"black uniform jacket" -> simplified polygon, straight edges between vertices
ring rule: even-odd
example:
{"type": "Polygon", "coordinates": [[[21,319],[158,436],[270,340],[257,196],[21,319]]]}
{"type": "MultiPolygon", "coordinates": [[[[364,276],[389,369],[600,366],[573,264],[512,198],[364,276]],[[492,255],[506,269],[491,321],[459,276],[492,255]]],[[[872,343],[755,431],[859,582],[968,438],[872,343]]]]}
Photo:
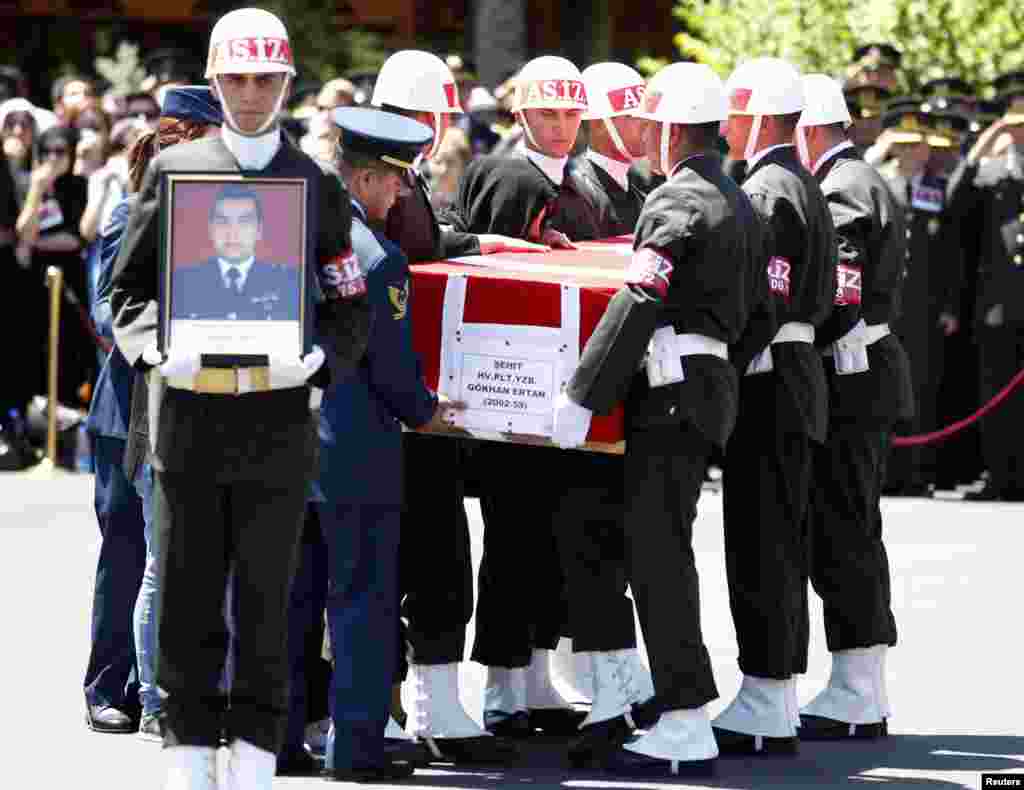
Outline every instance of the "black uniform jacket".
{"type": "Polygon", "coordinates": [[[479,240],[475,234],[465,233],[440,226],[430,201],[430,190],[423,175],[413,170],[408,170],[409,192],[397,199],[388,214],[384,231],[385,236],[396,244],[405,254],[410,264],[447,259],[455,257],[480,254],[479,240]]]}
{"type": "MultiPolygon", "coordinates": [[[[158,375],[149,380],[149,425],[157,431],[150,438],[154,468],[158,471],[184,471],[214,474],[223,480],[259,480],[301,466],[317,443],[316,428],[310,417],[308,388],[304,387],[234,396],[201,394],[166,387],[158,375]]],[[[112,303],[115,339],[126,360],[139,370],[148,369],[141,353],[157,340],[159,185],[163,171],[241,172],[238,163],[218,136],[178,145],[163,152],[151,163],[129,222],[114,269],[112,303]]],[[[265,170],[246,174],[276,177],[305,177],[315,199],[316,259],[307,266],[307,293],[321,293],[315,279],[320,265],[350,250],[351,204],[339,178],[310,159],[282,136],[281,147],[265,170]]],[[[315,327],[334,370],[349,370],[364,354],[369,332],[371,311],[365,298],[316,304],[315,327]]],[[[145,430],[135,422],[147,419],[146,409],[137,409],[133,398],[132,433],[145,430]]]]}
{"type": "MultiPolygon", "coordinates": [[[[641,190],[631,172],[629,176],[628,189],[624,190],[614,178],[598,165],[594,164],[585,154],[571,159],[568,166],[568,173],[591,209],[591,217],[584,232],[594,233],[593,238],[609,238],[633,233],[647,194],[641,190]]],[[[577,236],[581,241],[583,236],[577,236]]]]}
{"type": "Polygon", "coordinates": [[[637,225],[634,250],[649,248],[668,259],[672,267],[664,300],[639,301],[629,287],[622,288],[614,297],[582,353],[579,366],[567,388],[571,399],[599,413],[607,413],[621,400],[627,402],[627,430],[652,429],[690,422],[711,442],[723,447],[735,423],[738,398],[737,375],[729,362],[707,354],[684,357],[685,381],[652,389],[648,385],[645,371],[637,372],[654,330],[670,324],[677,333],[696,333],[732,344],[740,335],[748,316],[748,278],[763,260],[762,228],[748,198],[734,182],[723,174],[716,157],[703,155],[687,159],[663,185],[649,195],[637,225]]]}
{"type": "MultiPolygon", "coordinates": [[[[817,328],[822,326],[831,313],[835,291],[837,250],[834,229],[829,210],[819,185],[798,161],[793,146],[785,146],[769,152],[751,167],[743,188],[763,221],[766,232],[770,289],[778,326],[791,322],[807,323],[817,328]]],[[[776,422],[781,431],[806,433],[814,440],[823,441],[827,428],[827,387],[820,355],[812,345],[795,342],[773,344],[772,354],[777,385],[776,422]]],[[[765,331],[767,322],[757,321],[750,324],[750,334],[765,331]]],[[[753,344],[748,336],[740,344],[746,351],[753,344]]],[[[760,337],[760,348],[764,348],[772,339],[760,337]]]]}
{"type": "MultiPolygon", "coordinates": [[[[861,317],[867,325],[892,324],[898,315],[903,277],[903,264],[906,244],[903,212],[881,176],[854,148],[848,148],[828,159],[815,174],[826,197],[835,228],[840,264],[860,275],[860,304],[837,289],[833,313],[822,327],[816,341],[820,348],[844,335],[861,317]]],[[[836,376],[834,361],[824,360],[829,386],[829,406],[831,419],[892,422],[914,416],[914,398],[907,355],[896,335],[891,334],[868,347],[869,371],[836,376]]]]}
{"type": "Polygon", "coordinates": [[[981,323],[992,307],[1002,303],[1005,323],[1024,323],[1024,161],[1024,152],[1006,153],[979,165],[962,163],[952,177],[950,185],[950,210],[962,230],[962,238],[967,259],[977,261],[978,269],[976,320],[981,323]]]}

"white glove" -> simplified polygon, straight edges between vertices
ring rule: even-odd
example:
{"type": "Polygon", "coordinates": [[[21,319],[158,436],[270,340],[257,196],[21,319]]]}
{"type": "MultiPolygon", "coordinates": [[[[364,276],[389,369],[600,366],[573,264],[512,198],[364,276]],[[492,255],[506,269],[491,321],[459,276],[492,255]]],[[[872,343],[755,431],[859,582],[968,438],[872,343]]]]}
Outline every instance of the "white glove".
{"type": "MultiPolygon", "coordinates": [[[[160,372],[166,380],[168,386],[179,389],[195,389],[195,379],[201,369],[201,358],[199,352],[186,350],[179,347],[171,349],[166,359],[159,366],[160,372]]],[[[144,351],[143,358],[148,362],[154,353],[159,354],[152,345],[144,351]],[[149,353],[150,358],[146,358],[149,353]]]]}
{"type": "Polygon", "coordinates": [[[584,443],[589,430],[592,416],[592,411],[572,401],[567,394],[562,392],[556,400],[554,410],[554,422],[552,440],[558,447],[569,448],[578,447],[584,443]]]}
{"type": "Polygon", "coordinates": [[[270,386],[271,390],[293,388],[302,386],[318,371],[325,361],[325,352],[318,346],[313,346],[311,352],[300,359],[270,356],[269,367],[270,386]]]}
{"type": "Polygon", "coordinates": [[[833,353],[838,376],[865,372],[869,370],[869,363],[865,341],[866,325],[863,319],[860,319],[848,333],[833,343],[833,353]]]}

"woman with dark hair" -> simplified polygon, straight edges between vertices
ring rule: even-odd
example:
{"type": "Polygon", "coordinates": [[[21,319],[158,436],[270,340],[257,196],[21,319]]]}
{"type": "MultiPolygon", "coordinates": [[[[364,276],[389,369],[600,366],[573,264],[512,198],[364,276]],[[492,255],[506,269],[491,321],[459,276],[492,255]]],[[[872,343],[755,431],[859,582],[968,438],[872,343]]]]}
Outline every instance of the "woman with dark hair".
{"type": "MultiPolygon", "coordinates": [[[[56,266],[63,271],[65,285],[82,304],[86,303],[86,276],[81,254],[83,244],[79,232],[79,223],[86,204],[86,179],[73,174],[78,131],[62,126],[53,126],[37,136],[34,147],[34,166],[29,177],[29,186],[16,223],[16,231],[22,244],[30,247],[34,286],[33,293],[24,295],[22,322],[24,341],[35,359],[31,372],[35,392],[45,392],[44,364],[47,357],[46,342],[47,309],[42,284],[48,266],[56,266]]],[[[78,393],[83,384],[88,383],[95,368],[91,339],[74,309],[65,309],[62,313],[60,332],[60,371],[58,391],[59,401],[79,407],[83,400],[78,393]]]]}
{"type": "Polygon", "coordinates": [[[111,132],[111,121],[98,99],[88,98],[68,111],[63,124],[78,131],[79,135],[74,173],[88,178],[105,165],[109,152],[109,143],[111,132]]]}

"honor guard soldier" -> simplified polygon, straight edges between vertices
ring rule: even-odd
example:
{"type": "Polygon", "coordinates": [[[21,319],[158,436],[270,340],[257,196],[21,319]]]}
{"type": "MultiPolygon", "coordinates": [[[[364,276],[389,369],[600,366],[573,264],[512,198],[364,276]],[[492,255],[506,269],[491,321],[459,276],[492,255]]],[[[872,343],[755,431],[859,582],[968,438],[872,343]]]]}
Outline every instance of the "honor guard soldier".
{"type": "Polygon", "coordinates": [[[739,418],[727,450],[723,477],[726,570],[743,680],[738,696],[713,722],[722,754],[796,754],[798,717],[794,674],[806,671],[798,654],[805,581],[803,528],[808,504],[813,444],[824,442],[827,423],[827,388],[822,360],[814,346],[816,330],[831,314],[835,287],[836,251],[833,224],[821,188],[799,162],[793,143],[796,124],[804,105],[802,82],[794,66],[776,58],[758,58],[741,65],[728,79],[730,114],[726,134],[731,154],[747,160],[749,173],[743,187],[767,228],[767,276],[778,327],[773,338],[757,337],[766,325],[752,320],[746,334],[766,344],[741,373],[739,418]]]}
{"type": "MultiPolygon", "coordinates": [[[[278,18],[260,9],[240,9],[223,16],[212,30],[206,73],[226,119],[219,135],[176,146],[154,158],[125,232],[114,273],[114,336],[126,360],[139,370],[149,370],[150,440],[154,480],[154,521],[163,556],[160,568],[161,603],[157,684],[165,693],[163,728],[170,789],[215,787],[215,751],[225,733],[229,744],[228,788],[269,788],[284,735],[289,700],[286,611],[307,494],[317,453],[316,425],[310,410],[311,390],[307,382],[325,358],[317,348],[302,359],[271,356],[264,370],[205,370],[203,357],[194,349],[177,342],[165,361],[157,349],[159,193],[164,173],[196,171],[304,179],[312,195],[315,256],[306,270],[306,307],[336,371],[349,369],[364,354],[370,318],[364,275],[350,249],[350,204],[338,176],[321,168],[284,138],[276,121],[295,71],[287,32],[278,18]],[[239,651],[228,705],[218,688],[228,641],[223,612],[227,578],[234,566],[239,651]]],[[[132,422],[147,418],[133,411],[132,422]]]]}
{"type": "MultiPolygon", "coordinates": [[[[832,671],[827,687],[801,710],[800,740],[877,737],[886,734],[889,710],[884,677],[885,653],[897,638],[890,596],[890,575],[879,506],[885,455],[893,424],[914,412],[909,363],[898,338],[889,329],[900,308],[905,246],[903,211],[876,170],[864,162],[844,131],[851,121],[839,83],[822,74],[804,76],[805,107],[795,133],[802,161],[822,186],[839,241],[833,314],[818,331],[815,343],[823,350],[829,387],[829,429],[826,443],[814,447],[812,495],[809,514],[810,580],[823,601],[827,646],[832,655],[832,671]]],[[[801,646],[806,661],[807,642],[801,646]]]]}
{"type": "Polygon", "coordinates": [[[446,409],[423,383],[419,359],[412,347],[412,316],[407,259],[397,247],[370,226],[382,224],[406,183],[406,172],[433,133],[426,125],[372,108],[340,108],[331,114],[341,133],[341,169],[353,197],[352,249],[368,273],[368,295],[375,314],[367,353],[354,374],[337,383],[325,395],[321,408],[319,489],[325,501],[316,506],[328,549],[329,587],[327,610],[334,656],[331,701],[333,736],[328,739],[328,768],[336,779],[363,781],[401,779],[413,773],[409,763],[389,759],[385,752],[385,733],[398,654],[398,557],[403,488],[402,425],[413,428],[439,422],[446,409]]]}
{"type": "MultiPolygon", "coordinates": [[[[901,311],[892,328],[899,337],[910,360],[915,397],[915,417],[907,424],[912,434],[938,429],[938,401],[944,366],[945,338],[958,329],[959,295],[963,272],[962,248],[959,239],[961,226],[946,207],[947,175],[936,167],[935,151],[951,149],[955,144],[950,134],[941,135],[935,127],[941,117],[929,112],[918,97],[896,100],[884,114],[885,133],[894,159],[879,170],[904,214],[906,244],[901,311]]],[[[889,460],[886,493],[907,496],[928,496],[937,479],[935,447],[925,445],[895,449],[889,460]]],[[[944,123],[966,125],[963,119],[947,117],[944,123]]]]}
{"type": "MultiPolygon", "coordinates": [[[[563,578],[551,522],[552,501],[561,469],[560,454],[549,448],[483,443],[474,450],[474,463],[481,471],[481,506],[485,525],[483,558],[481,562],[473,660],[488,666],[483,725],[496,734],[525,738],[539,728],[548,734],[573,734],[586,715],[572,707],[555,688],[550,677],[550,657],[565,627],[567,617],[563,578]]],[[[545,55],[523,66],[516,83],[515,110],[525,138],[511,154],[478,158],[467,168],[451,218],[457,229],[473,233],[497,233],[540,241],[554,247],[573,248],[569,238],[589,221],[590,208],[566,165],[587,107],[586,92],[580,71],[566,59],[545,55]]]]}
{"type": "MultiPolygon", "coordinates": [[[[460,703],[458,673],[465,646],[466,627],[473,613],[473,591],[469,528],[463,502],[465,492],[460,472],[464,444],[455,438],[409,433],[403,436],[403,456],[406,473],[399,582],[403,612],[408,621],[407,637],[415,692],[411,696],[409,731],[429,746],[431,759],[461,762],[495,762],[511,757],[515,753],[470,719],[460,703]]],[[[406,49],[391,56],[383,65],[376,81],[371,103],[385,111],[424,123],[433,130],[433,138],[415,154],[414,166],[401,172],[407,186],[388,212],[384,235],[398,245],[411,263],[504,251],[544,251],[545,247],[501,235],[464,233],[440,225],[431,204],[428,183],[418,169],[418,163],[435,155],[455,113],[461,113],[456,82],[447,64],[432,53],[406,49]]],[[[389,722],[390,733],[398,736],[397,723],[389,722]]],[[[403,663],[407,652],[403,644],[398,652],[403,663]]]]}
{"type": "MultiPolygon", "coordinates": [[[[978,335],[980,396],[985,403],[1004,387],[1016,372],[1024,367],[1024,70],[1003,75],[993,83],[997,97],[1005,106],[1004,115],[985,131],[951,180],[951,212],[961,226],[966,259],[977,263],[978,274],[975,313],[978,335]]],[[[965,496],[968,500],[1024,501],[1024,459],[1018,432],[1024,410],[1019,395],[1007,400],[981,422],[982,452],[990,476],[983,490],[965,496]]]]}
{"type": "Polygon", "coordinates": [[[706,65],[679,63],[664,68],[652,79],[645,97],[645,148],[668,181],[649,195],[639,220],[625,286],[615,295],[581,355],[579,367],[556,404],[554,440],[567,447],[582,445],[593,413],[608,413],[618,402],[626,402],[625,521],[629,577],[653,671],[655,698],[605,723],[609,744],[622,745],[636,725],[648,729],[641,738],[602,756],[607,770],[628,775],[662,775],[709,771],[718,751],[704,705],[717,697],[709,655],[701,636],[698,577],[691,545],[692,529],[706,465],[714,448],[725,445],[736,419],[738,392],[736,372],[729,363],[727,346],[738,339],[747,319],[748,280],[752,272],[763,271],[763,241],[760,223],[748,198],[722,171],[716,149],[719,125],[729,114],[723,83],[706,65]]]}
{"type": "MultiPolygon", "coordinates": [[[[582,75],[587,94],[589,108],[584,117],[587,126],[589,145],[583,154],[572,159],[569,166],[593,210],[593,238],[609,238],[633,233],[646,195],[638,186],[631,172],[632,163],[644,157],[642,134],[644,123],[636,114],[642,110],[645,83],[641,75],[630,67],[619,63],[599,63],[585,69],[582,75]]],[[[578,232],[574,238],[583,239],[578,232]]]]}

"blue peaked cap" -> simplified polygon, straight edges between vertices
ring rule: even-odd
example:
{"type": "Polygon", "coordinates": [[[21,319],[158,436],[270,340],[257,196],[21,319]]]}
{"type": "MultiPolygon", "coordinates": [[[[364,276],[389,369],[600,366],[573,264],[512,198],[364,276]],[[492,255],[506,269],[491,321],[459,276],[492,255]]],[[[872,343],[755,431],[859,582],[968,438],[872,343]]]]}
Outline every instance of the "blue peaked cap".
{"type": "Polygon", "coordinates": [[[169,88],[164,95],[161,115],[165,117],[171,117],[219,126],[223,123],[223,116],[220,104],[210,87],[204,86],[183,86],[169,88]]]}

